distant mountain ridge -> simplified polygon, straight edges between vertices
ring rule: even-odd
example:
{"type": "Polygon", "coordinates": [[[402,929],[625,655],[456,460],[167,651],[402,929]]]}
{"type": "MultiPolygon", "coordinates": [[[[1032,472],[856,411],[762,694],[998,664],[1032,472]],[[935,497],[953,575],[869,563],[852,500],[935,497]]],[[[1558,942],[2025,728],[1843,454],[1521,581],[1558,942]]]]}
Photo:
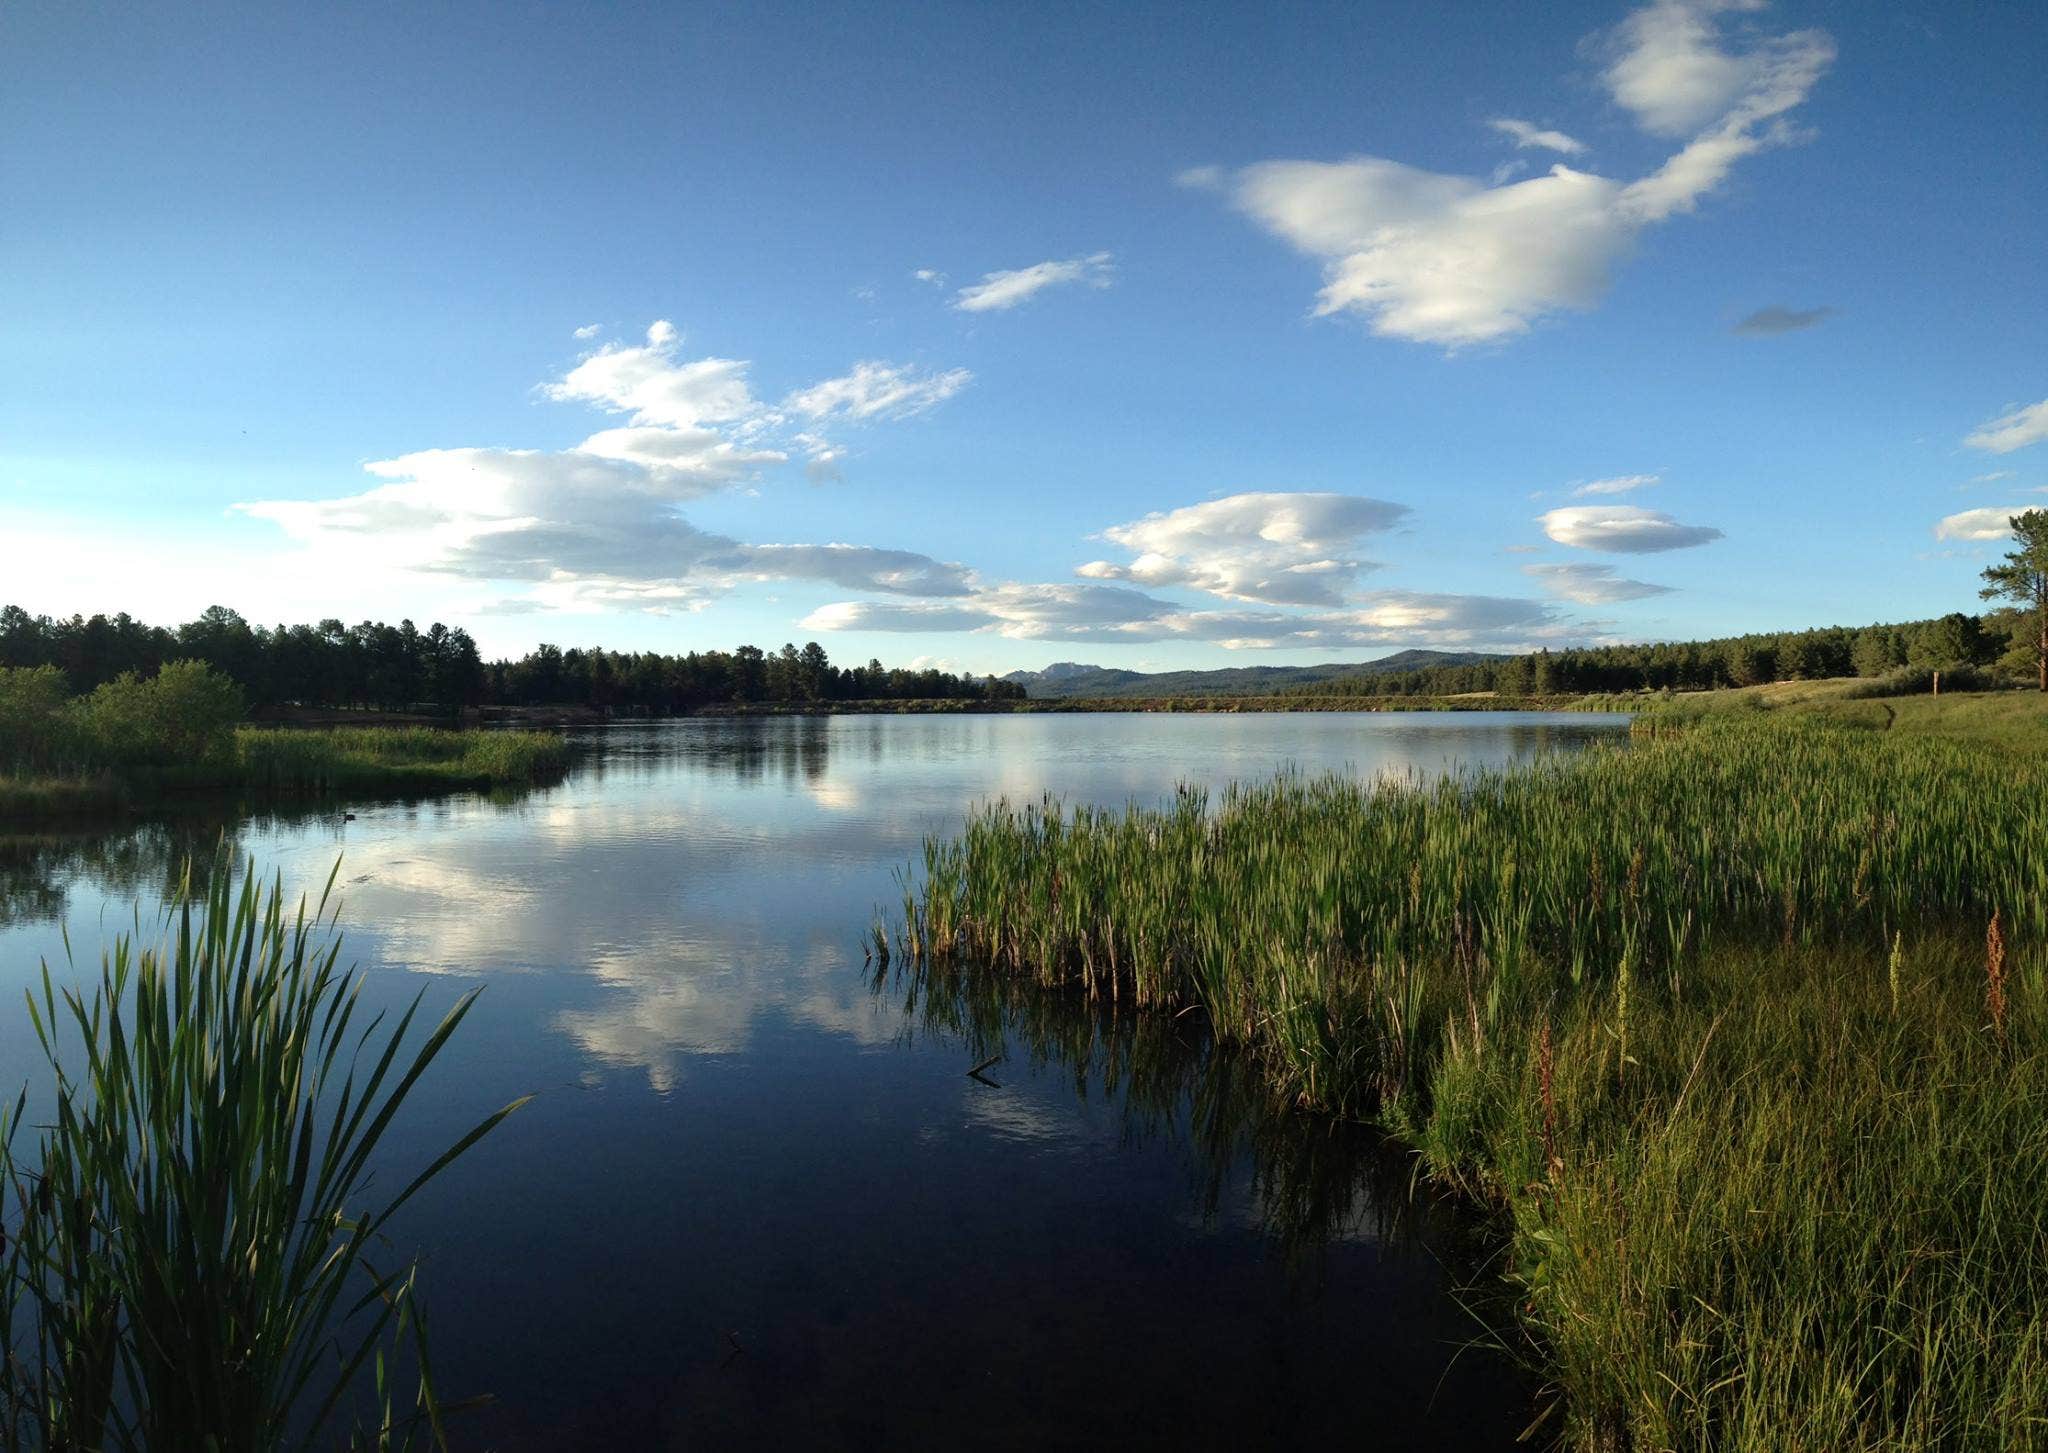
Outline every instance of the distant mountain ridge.
{"type": "Polygon", "coordinates": [[[1149,673],[1074,662],[1056,662],[1039,671],[1014,671],[1000,679],[1022,685],[1030,698],[1051,699],[1118,697],[1259,695],[1301,686],[1347,681],[1434,666],[1459,666],[1507,658],[1499,654],[1410,649],[1370,662],[1301,666],[1261,666],[1149,673]]]}

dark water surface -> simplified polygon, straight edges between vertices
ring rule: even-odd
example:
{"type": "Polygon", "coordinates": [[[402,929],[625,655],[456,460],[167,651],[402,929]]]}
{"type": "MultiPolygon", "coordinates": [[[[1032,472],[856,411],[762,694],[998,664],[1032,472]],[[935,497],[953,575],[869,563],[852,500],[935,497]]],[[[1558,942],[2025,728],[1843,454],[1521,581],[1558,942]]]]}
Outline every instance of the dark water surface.
{"type": "Polygon", "coordinates": [[[952,831],[981,799],[1158,802],[1180,781],[1216,786],[1292,767],[1372,775],[1497,765],[1606,738],[1622,719],[1521,713],[781,718],[622,725],[591,732],[569,781],[509,802],[474,797],[292,817],[193,816],[108,835],[0,840],[0,1084],[17,1085],[37,1059],[19,995],[43,955],[62,966],[65,928],[83,961],[140,910],[147,926],[178,856],[220,836],[314,892],[340,855],[346,950],[382,1003],[425,989],[433,1011],[479,983],[484,997],[396,1128],[388,1174],[396,1183],[492,1108],[529,1091],[537,1098],[419,1198],[402,1234],[421,1249],[443,1395],[494,1392],[495,1405],[456,1424],[457,1446],[510,1449],[1284,1446],[1335,1437],[1386,1447],[1506,1448],[1529,1416],[1528,1391],[1489,1353],[1458,1350],[1480,1330],[1446,1291],[1473,1271],[1459,1220],[1409,1188],[1409,1165],[1368,1136],[1279,1111],[1191,1025],[1102,1015],[970,977],[923,983],[863,967],[861,937],[928,833],[952,831]],[[983,1083],[964,1072],[999,1052],[983,1083]]]}

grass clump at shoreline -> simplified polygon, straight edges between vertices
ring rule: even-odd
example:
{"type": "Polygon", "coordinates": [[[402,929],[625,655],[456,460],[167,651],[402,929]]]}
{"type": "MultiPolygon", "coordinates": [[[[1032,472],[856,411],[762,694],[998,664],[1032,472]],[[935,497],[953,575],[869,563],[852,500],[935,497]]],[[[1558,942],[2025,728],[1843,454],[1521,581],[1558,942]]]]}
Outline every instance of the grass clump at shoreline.
{"type": "Polygon", "coordinates": [[[360,978],[337,968],[339,944],[325,907],[288,909],[278,884],[267,890],[220,858],[203,886],[186,885],[155,948],[117,936],[92,983],[60,986],[47,966],[27,1006],[51,1074],[52,1109],[33,1116],[34,1145],[23,1144],[28,1093],[0,1113],[0,1327],[8,1330],[0,1371],[0,1445],[10,1449],[268,1449],[315,1446],[390,1449],[445,1440],[424,1352],[413,1264],[391,1257],[383,1232],[414,1193],[519,1106],[488,1116],[394,1195],[372,1192],[371,1160],[396,1113],[475,1002],[466,994],[425,1037],[409,1045],[419,996],[393,1022],[356,1020],[360,978]],[[397,1357],[419,1371],[411,1406],[396,1403],[397,1357]]]}
{"type": "Polygon", "coordinates": [[[2048,863],[2048,763],[1924,735],[1852,729],[1806,713],[1740,711],[1642,733],[1634,744],[1430,784],[1289,779],[1145,812],[987,808],[953,842],[932,842],[907,903],[902,945],[919,958],[995,964],[1038,984],[1175,1013],[1200,1007],[1216,1035],[1255,1054],[1278,1090],[1302,1105],[1388,1125],[1420,1150],[1434,1174],[1498,1208],[1524,1326],[1560,1399],[1555,1427],[1573,1447],[2013,1447],[2048,1438],[2048,863]]]}
{"type": "Polygon", "coordinates": [[[421,727],[391,728],[270,729],[243,727],[236,732],[236,786],[263,791],[314,793],[464,789],[522,785],[559,778],[568,763],[568,746],[558,734],[520,731],[455,731],[421,727]]]}

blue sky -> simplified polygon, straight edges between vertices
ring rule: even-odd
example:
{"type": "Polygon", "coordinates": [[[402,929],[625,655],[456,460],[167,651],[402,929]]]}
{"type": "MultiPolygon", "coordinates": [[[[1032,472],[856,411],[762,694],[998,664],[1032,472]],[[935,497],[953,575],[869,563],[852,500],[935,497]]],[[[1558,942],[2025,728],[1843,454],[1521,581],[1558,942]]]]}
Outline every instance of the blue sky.
{"type": "Polygon", "coordinates": [[[0,11],[0,599],[58,613],[103,609],[174,621],[218,600],[260,621],[408,616],[467,626],[492,653],[549,641],[679,650],[818,638],[836,658],[933,659],[981,671],[1076,659],[1151,668],[1360,658],[1407,646],[1504,648],[1906,618],[1970,607],[2005,511],[2048,501],[2048,31],[2037,6],[1663,0],[1646,5],[982,6],[88,6],[20,0],[0,11]]]}

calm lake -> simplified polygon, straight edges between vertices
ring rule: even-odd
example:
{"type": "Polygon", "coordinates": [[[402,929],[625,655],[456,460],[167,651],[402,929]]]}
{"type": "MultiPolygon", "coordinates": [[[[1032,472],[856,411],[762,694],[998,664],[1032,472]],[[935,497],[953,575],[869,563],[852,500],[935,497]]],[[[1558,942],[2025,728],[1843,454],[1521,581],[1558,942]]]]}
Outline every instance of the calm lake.
{"type": "Polygon", "coordinates": [[[1614,740],[1621,716],[1477,714],[858,716],[631,723],[579,734],[580,762],[563,785],[506,802],[477,797],[256,819],[202,814],[98,836],[0,839],[0,1078],[9,1092],[40,1063],[19,997],[45,955],[61,968],[65,928],[81,960],[160,899],[177,857],[223,836],[292,886],[318,889],[339,856],[345,954],[370,974],[369,998],[396,1003],[423,987],[434,1012],[481,983],[482,1001],[398,1123],[387,1176],[402,1180],[488,1111],[529,1091],[537,1097],[415,1202],[402,1238],[420,1249],[443,1397],[492,1392],[496,1403],[455,1425],[457,1446],[513,1450],[779,1446],[829,1448],[1285,1445],[1369,1433],[1386,1447],[1508,1448],[1530,1415],[1530,1393],[1492,1353],[1459,1350],[1481,1331],[1448,1291],[1478,1275],[1462,1221],[1409,1186],[1410,1165],[1367,1134],[1276,1111],[1192,1023],[1121,1020],[979,982],[920,985],[864,965],[862,938],[929,834],[952,832],[973,803],[999,796],[1119,805],[1284,770],[1435,774],[1614,740]]]}

